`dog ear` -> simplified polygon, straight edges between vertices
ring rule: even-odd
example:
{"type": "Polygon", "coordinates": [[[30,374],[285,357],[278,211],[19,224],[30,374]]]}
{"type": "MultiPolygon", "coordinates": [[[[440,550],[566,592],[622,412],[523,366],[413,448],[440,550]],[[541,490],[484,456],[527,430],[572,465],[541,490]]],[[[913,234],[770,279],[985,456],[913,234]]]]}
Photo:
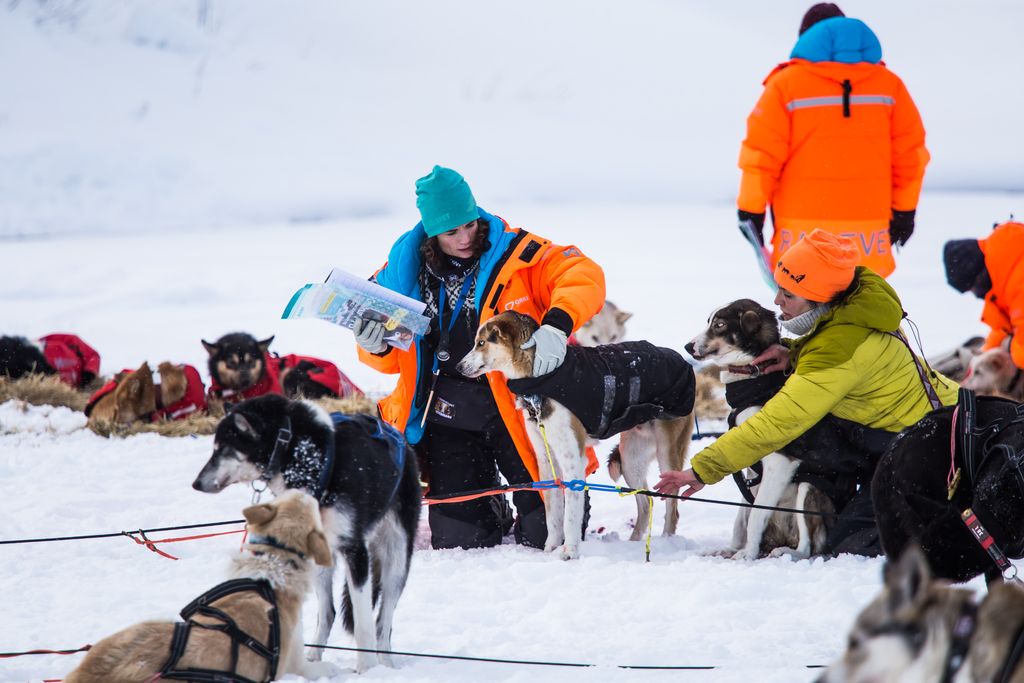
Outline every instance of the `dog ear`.
{"type": "Polygon", "coordinates": [[[268,503],[255,505],[245,508],[242,512],[243,516],[249,524],[256,525],[260,525],[265,524],[274,518],[277,512],[277,508],[268,503]]]}
{"type": "Polygon", "coordinates": [[[253,438],[257,438],[259,435],[256,429],[244,415],[241,411],[235,411],[231,413],[236,428],[244,434],[253,438]]]}
{"type": "Polygon", "coordinates": [[[761,323],[761,318],[757,311],[751,310],[745,310],[740,317],[740,325],[741,329],[745,335],[752,335],[757,331],[761,323]]]}
{"type": "Polygon", "coordinates": [[[616,322],[619,324],[623,324],[631,318],[633,314],[631,313],[619,310],[615,315],[616,322]]]}
{"type": "Polygon", "coordinates": [[[318,530],[314,530],[309,533],[307,540],[307,550],[317,564],[324,567],[329,567],[333,566],[332,552],[323,533],[318,530]]]}
{"type": "Polygon", "coordinates": [[[258,345],[262,353],[264,354],[268,353],[268,349],[274,338],[274,336],[270,336],[269,338],[259,341],[258,345]]]}
{"type": "Polygon", "coordinates": [[[884,572],[885,583],[889,591],[889,608],[894,613],[906,608],[912,607],[924,600],[927,593],[927,588],[931,580],[931,572],[924,554],[916,543],[907,547],[899,559],[895,564],[889,562],[885,565],[884,572]]]}
{"type": "Polygon", "coordinates": [[[202,344],[207,351],[210,356],[216,355],[219,351],[219,346],[215,343],[211,343],[201,339],[202,344]]]}

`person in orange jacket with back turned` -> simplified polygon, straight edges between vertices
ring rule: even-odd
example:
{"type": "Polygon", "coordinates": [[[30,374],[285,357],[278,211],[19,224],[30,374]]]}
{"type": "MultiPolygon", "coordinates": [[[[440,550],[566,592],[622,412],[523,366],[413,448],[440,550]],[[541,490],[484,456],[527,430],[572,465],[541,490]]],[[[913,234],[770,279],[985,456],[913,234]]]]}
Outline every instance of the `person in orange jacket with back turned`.
{"type": "Polygon", "coordinates": [[[872,30],[860,20],[845,17],[836,4],[820,3],[806,13],[790,60],[778,66],[764,81],[765,90],[749,117],[738,163],[743,172],[737,205],[741,231],[764,246],[763,231],[766,209],[771,208],[774,231],[769,272],[787,248],[816,228],[855,239],[861,254],[860,263],[886,278],[896,268],[891,247],[906,244],[914,230],[914,218],[926,164],[930,158],[925,146],[925,131],[917,109],[902,81],[881,62],[881,45],[872,30]]]}
{"type": "Polygon", "coordinates": [[[969,291],[985,301],[981,320],[992,329],[983,346],[984,351],[1006,343],[1015,366],[1024,369],[1024,223],[1010,221],[996,226],[988,238],[951,240],[944,245],[943,257],[948,283],[962,293],[969,291]]]}
{"type": "MultiPolygon", "coordinates": [[[[473,347],[478,326],[503,311],[519,311],[542,324],[524,346],[535,346],[534,375],[551,373],[564,361],[568,337],[603,306],[606,293],[602,269],[573,246],[562,246],[516,227],[478,207],[465,179],[454,170],[438,166],[416,182],[417,207],[423,220],[396,241],[384,266],[372,277],[378,284],[426,303],[432,328],[404,351],[385,344],[383,323],[364,319],[354,328],[361,361],[380,371],[400,375],[395,390],[378,404],[382,418],[395,425],[417,449],[433,496],[494,487],[500,472],[510,484],[525,484],[538,479],[537,456],[530,445],[523,420],[503,375],[494,372],[470,380],[457,371],[456,365],[473,347]]],[[[430,505],[428,514],[433,548],[486,547],[499,544],[506,529],[504,496],[492,496],[456,503],[430,505]]],[[[518,491],[512,495],[518,515],[514,528],[516,542],[543,548],[547,532],[542,498],[534,491],[518,491]]],[[[588,473],[595,471],[598,463],[591,449],[588,473]]]]}

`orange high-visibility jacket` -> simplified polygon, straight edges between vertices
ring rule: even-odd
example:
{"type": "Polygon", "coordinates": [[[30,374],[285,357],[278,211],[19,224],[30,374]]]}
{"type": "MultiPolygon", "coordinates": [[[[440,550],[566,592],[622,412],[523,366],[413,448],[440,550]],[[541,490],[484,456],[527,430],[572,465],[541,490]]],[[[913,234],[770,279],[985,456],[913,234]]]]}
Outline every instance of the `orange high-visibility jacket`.
{"type": "MultiPolygon", "coordinates": [[[[481,227],[489,226],[492,245],[507,245],[476,295],[480,325],[503,311],[515,310],[540,321],[551,308],[558,308],[572,319],[574,331],[599,311],[605,301],[605,283],[602,269],[573,246],[560,246],[524,230],[510,227],[504,220],[481,211],[481,227]]],[[[396,389],[378,403],[382,418],[403,432],[415,444],[423,433],[418,423],[423,409],[412,410],[418,378],[418,340],[406,351],[391,347],[384,355],[371,354],[359,347],[359,357],[365,363],[383,373],[399,374],[396,389]]],[[[521,412],[516,409],[514,396],[507,387],[504,374],[493,372],[486,375],[502,419],[527,469],[534,480],[539,479],[537,458],[529,441],[521,412]]],[[[404,253],[416,250],[425,237],[422,226],[418,225],[395,244],[409,243],[404,253]]],[[[588,449],[588,475],[596,470],[599,463],[592,449],[588,449]]],[[[394,248],[385,269],[391,266],[397,252],[394,248]]],[[[415,260],[406,267],[420,267],[415,260]]],[[[411,282],[416,280],[416,273],[411,273],[411,282]]],[[[404,291],[408,296],[415,292],[404,291]]]]}
{"type": "Polygon", "coordinates": [[[881,63],[813,62],[797,58],[778,66],[764,81],[765,90],[747,121],[747,136],[742,145],[738,166],[743,170],[737,208],[753,213],[764,213],[771,206],[774,227],[772,264],[796,241],[816,228],[853,237],[860,245],[863,264],[886,278],[895,268],[888,231],[892,210],[916,210],[925,167],[930,158],[924,143],[926,134],[918,111],[902,81],[881,63]]]}
{"type": "Polygon", "coordinates": [[[985,265],[992,283],[992,288],[986,296],[981,320],[992,329],[985,343],[984,349],[994,348],[1003,343],[1006,338],[1012,336],[1009,347],[1012,358],[1017,367],[1024,368],[1024,224],[1017,222],[1008,222],[998,226],[987,238],[979,240],[979,245],[984,255],[985,265]]]}

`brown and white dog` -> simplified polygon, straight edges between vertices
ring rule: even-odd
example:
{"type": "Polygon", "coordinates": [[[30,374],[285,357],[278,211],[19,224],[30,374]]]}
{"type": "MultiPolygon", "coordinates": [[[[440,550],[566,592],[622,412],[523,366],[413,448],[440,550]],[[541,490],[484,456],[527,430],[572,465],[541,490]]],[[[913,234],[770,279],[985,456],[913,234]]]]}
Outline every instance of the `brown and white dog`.
{"type": "MultiPolygon", "coordinates": [[[[713,312],[706,329],[684,347],[696,359],[722,367],[721,380],[726,386],[726,398],[732,409],[730,424],[735,426],[755,415],[785,379],[780,372],[758,377],[741,371],[750,368],[751,361],[781,339],[775,314],[752,300],[741,298],[713,312]],[[763,391],[756,385],[765,381],[768,387],[763,391]]],[[[732,543],[735,559],[752,560],[768,553],[772,556],[789,555],[799,560],[823,552],[827,534],[826,523],[821,516],[767,511],[763,509],[740,508],[735,521],[732,543]]],[[[793,478],[801,462],[777,451],[763,458],[760,483],[750,490],[755,491],[754,504],[761,506],[780,506],[818,512],[833,512],[832,500],[808,482],[794,483],[793,478]]]]}
{"type": "MultiPolygon", "coordinates": [[[[147,361],[134,371],[122,371],[94,394],[85,408],[89,427],[95,430],[102,430],[106,428],[125,428],[137,421],[147,421],[154,417],[158,409],[171,407],[182,402],[189,389],[189,380],[183,366],[164,361],[158,365],[159,385],[155,380],[147,361]]],[[[191,406],[186,413],[195,411],[199,406],[191,406]]],[[[173,415],[168,415],[168,419],[178,419],[173,415]]],[[[200,386],[199,395],[203,394],[200,386]]]]}
{"type": "Polygon", "coordinates": [[[973,391],[979,395],[994,396],[1010,399],[1019,402],[1024,401],[1024,372],[1016,366],[1009,352],[1000,346],[980,353],[971,359],[966,377],[961,383],[962,387],[973,391]]]}
{"type": "MultiPolygon", "coordinates": [[[[607,463],[610,477],[614,481],[624,478],[626,485],[634,489],[648,489],[647,475],[652,463],[657,462],[661,471],[684,469],[694,425],[694,413],[684,418],[650,421],[621,433],[618,445],[612,450],[607,463]]],[[[625,324],[633,315],[619,309],[614,303],[606,300],[601,310],[589,321],[583,324],[574,336],[580,346],[591,347],[623,341],[625,335],[625,324]]],[[[636,541],[643,537],[650,520],[651,508],[650,497],[634,496],[638,514],[629,540],[636,541]]],[[[670,498],[665,501],[666,507],[662,535],[667,536],[675,535],[678,524],[678,499],[670,498]]]]}
{"type": "MultiPolygon", "coordinates": [[[[546,398],[542,399],[539,414],[532,416],[523,398],[517,398],[517,406],[524,411],[527,433],[536,454],[541,479],[578,480],[586,476],[588,436],[579,419],[559,402],[546,398]],[[541,433],[541,423],[546,431],[541,433]]],[[[523,324],[522,316],[506,313],[493,318],[478,328],[474,349],[458,363],[457,369],[468,377],[477,377],[487,372],[497,371],[509,379],[532,377],[535,348],[522,349],[521,345],[529,339],[533,331],[523,324]]],[[[560,549],[561,558],[567,560],[579,557],[584,511],[584,492],[557,488],[543,491],[548,536],[543,550],[551,552],[560,549]]]]}
{"type": "Polygon", "coordinates": [[[818,683],[931,683],[935,681],[953,681],[957,683],[1024,682],[1024,666],[1019,648],[1024,637],[1024,592],[1019,583],[1001,582],[991,585],[986,596],[978,603],[971,591],[952,587],[945,582],[933,580],[923,553],[917,546],[911,546],[896,563],[886,565],[882,591],[858,616],[849,634],[845,653],[818,679],[818,683]]]}
{"type": "MultiPolygon", "coordinates": [[[[266,596],[253,590],[229,593],[210,602],[208,606],[224,613],[257,645],[273,650],[271,609],[276,604],[279,640],[275,680],[289,674],[315,678],[336,674],[334,665],[308,662],[303,658],[302,604],[311,586],[314,571],[313,563],[326,567],[332,565],[332,555],[324,535],[318,504],[314,498],[299,491],[288,491],[268,503],[250,506],[243,511],[249,534],[245,548],[233,561],[229,578],[265,580],[273,590],[273,604],[269,604],[266,596]]],[[[64,679],[68,683],[122,683],[159,680],[168,662],[176,629],[174,622],[149,621],[133,625],[94,644],[79,666],[64,679]]],[[[200,624],[190,630],[181,655],[173,666],[174,670],[195,669],[226,673],[219,680],[239,680],[238,675],[253,681],[271,681],[269,660],[250,647],[238,647],[221,627],[225,622],[200,610],[191,620],[200,624]],[[237,657],[237,665],[232,670],[233,648],[237,657]]]]}

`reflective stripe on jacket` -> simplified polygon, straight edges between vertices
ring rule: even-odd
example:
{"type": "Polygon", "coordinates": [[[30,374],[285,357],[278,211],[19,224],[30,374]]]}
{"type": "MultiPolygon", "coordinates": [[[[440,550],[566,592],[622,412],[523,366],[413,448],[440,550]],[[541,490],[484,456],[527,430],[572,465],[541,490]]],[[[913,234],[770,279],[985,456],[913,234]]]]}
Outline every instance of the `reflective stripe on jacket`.
{"type": "Polygon", "coordinates": [[[925,146],[925,133],[920,115],[903,82],[879,60],[881,51],[841,52],[847,41],[870,44],[863,32],[871,30],[857,20],[838,17],[817,24],[800,37],[791,60],[778,66],[764,81],[765,89],[747,121],[747,135],[741,147],[739,165],[743,172],[737,204],[739,209],[761,214],[770,206],[774,222],[773,263],[793,244],[816,227],[855,238],[862,252],[861,263],[886,278],[895,268],[887,230],[893,210],[916,210],[926,164],[930,158],[925,146]]]}
{"type": "MultiPolygon", "coordinates": [[[[605,300],[604,274],[600,267],[573,246],[560,246],[524,230],[510,227],[504,220],[480,209],[480,216],[489,231],[490,248],[481,256],[476,303],[480,325],[502,311],[514,310],[540,320],[550,309],[557,308],[569,315],[575,330],[600,310],[605,300]]],[[[417,443],[424,433],[420,423],[424,407],[412,405],[417,394],[419,337],[406,351],[391,347],[382,355],[371,354],[359,347],[360,360],[378,371],[400,375],[394,391],[379,402],[381,417],[402,431],[410,443],[417,443]]],[[[375,276],[378,284],[421,301],[418,276],[422,261],[419,249],[427,235],[419,224],[397,240],[389,255],[388,261],[375,276]]],[[[522,416],[502,374],[489,372],[486,377],[503,421],[534,481],[538,478],[537,460],[526,433],[522,416]]],[[[591,450],[588,474],[597,468],[596,458],[591,450]]]]}
{"type": "MultiPolygon", "coordinates": [[[[903,311],[896,293],[881,277],[867,269],[858,267],[859,285],[845,302],[822,316],[810,333],[793,341],[791,349],[792,374],[777,394],[766,402],[760,411],[693,457],[692,467],[704,483],[713,483],[752,464],[789,443],[829,414],[873,428],[896,432],[915,423],[932,409],[909,348],[890,333],[899,329],[903,311]]],[[[937,373],[931,382],[944,406],[956,403],[958,384],[937,373]]]]}

